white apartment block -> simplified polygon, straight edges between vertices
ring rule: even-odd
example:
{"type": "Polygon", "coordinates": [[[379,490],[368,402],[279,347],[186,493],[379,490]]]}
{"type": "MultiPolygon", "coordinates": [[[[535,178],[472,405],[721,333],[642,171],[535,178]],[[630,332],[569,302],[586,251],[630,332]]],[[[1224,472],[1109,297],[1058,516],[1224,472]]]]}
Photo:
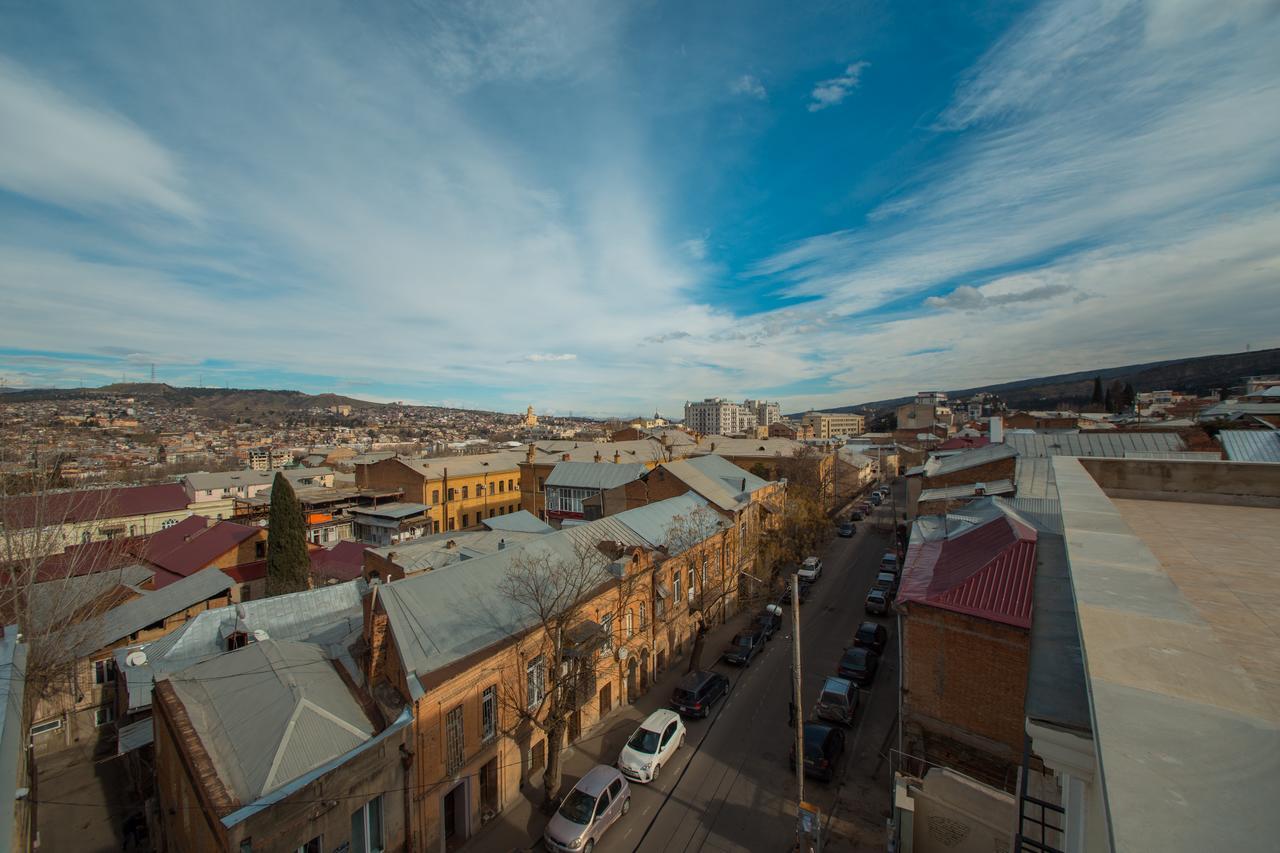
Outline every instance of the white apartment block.
{"type": "Polygon", "coordinates": [[[718,398],[706,398],[700,402],[686,402],[684,423],[686,428],[705,434],[733,435],[781,421],[780,403],[748,400],[741,404],[718,398]]]}

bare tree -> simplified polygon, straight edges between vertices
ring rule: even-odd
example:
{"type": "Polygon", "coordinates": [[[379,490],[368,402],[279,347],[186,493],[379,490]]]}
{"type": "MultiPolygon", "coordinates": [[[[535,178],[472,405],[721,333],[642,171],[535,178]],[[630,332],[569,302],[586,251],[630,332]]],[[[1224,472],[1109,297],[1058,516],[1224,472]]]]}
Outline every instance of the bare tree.
{"type": "Polygon", "coordinates": [[[114,515],[112,490],[60,491],[47,487],[57,479],[56,471],[44,470],[32,473],[30,481],[34,488],[21,495],[6,494],[0,485],[0,616],[4,625],[16,625],[28,650],[25,677],[26,692],[22,722],[23,742],[29,744],[33,721],[72,711],[90,690],[80,671],[91,621],[133,594],[124,584],[139,579],[126,574],[124,567],[136,561],[135,552],[143,546],[137,538],[102,539],[104,522],[114,515]]]}
{"type": "MultiPolygon", "coordinates": [[[[561,783],[561,754],[571,717],[596,693],[594,689],[601,651],[612,646],[612,629],[593,620],[596,600],[621,578],[609,571],[613,558],[585,536],[567,536],[570,547],[562,550],[530,544],[513,557],[509,571],[498,586],[530,627],[519,644],[524,665],[502,692],[512,733],[534,728],[546,737],[545,808],[555,809],[561,783]]],[[[611,607],[609,623],[614,621],[611,607]]]]}
{"type": "MultiPolygon", "coordinates": [[[[669,556],[666,564],[672,571],[687,574],[689,609],[695,627],[687,672],[700,670],[706,635],[714,624],[725,621],[727,599],[735,587],[737,564],[727,551],[724,533],[728,523],[715,511],[708,507],[700,507],[687,514],[674,517],[666,530],[666,552],[669,556]]],[[[675,601],[667,616],[672,621],[685,602],[675,601]]]]}

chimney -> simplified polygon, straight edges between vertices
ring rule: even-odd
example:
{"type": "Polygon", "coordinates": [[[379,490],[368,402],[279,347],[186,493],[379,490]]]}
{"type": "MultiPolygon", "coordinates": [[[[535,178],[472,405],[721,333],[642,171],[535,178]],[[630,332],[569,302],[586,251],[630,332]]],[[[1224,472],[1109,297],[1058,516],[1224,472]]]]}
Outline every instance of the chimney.
{"type": "Polygon", "coordinates": [[[531,464],[534,460],[535,456],[535,447],[533,443],[530,443],[526,451],[526,462],[531,464]]]}
{"type": "Polygon", "coordinates": [[[505,548],[505,539],[500,539],[497,547],[499,551],[504,550],[505,548]]]}
{"type": "Polygon", "coordinates": [[[446,549],[452,549],[456,547],[456,541],[451,539],[446,542],[446,549]]]}
{"type": "Polygon", "coordinates": [[[974,493],[978,496],[982,496],[986,494],[986,488],[985,483],[979,483],[974,484],[974,493]]]}
{"type": "Polygon", "coordinates": [[[568,453],[563,453],[561,459],[562,457],[562,461],[570,461],[570,454],[568,453]]]}
{"type": "Polygon", "coordinates": [[[594,455],[594,463],[600,463],[603,459],[598,451],[594,455]]]}
{"type": "Polygon", "coordinates": [[[1004,439],[1003,432],[1003,424],[1002,417],[993,415],[990,419],[989,434],[989,439],[991,443],[1003,443],[1004,439]]]}
{"type": "Polygon", "coordinates": [[[710,445],[710,449],[713,453],[714,452],[716,448],[716,443],[711,441],[710,445]]]}
{"type": "Polygon", "coordinates": [[[621,456],[620,451],[615,450],[615,452],[613,460],[615,464],[620,464],[621,456]]]}

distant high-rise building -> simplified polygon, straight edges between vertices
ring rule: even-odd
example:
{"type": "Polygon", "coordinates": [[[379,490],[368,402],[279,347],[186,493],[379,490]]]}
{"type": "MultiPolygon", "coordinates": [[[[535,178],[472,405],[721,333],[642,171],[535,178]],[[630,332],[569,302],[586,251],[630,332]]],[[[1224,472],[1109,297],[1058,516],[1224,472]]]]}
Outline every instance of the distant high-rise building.
{"type": "Polygon", "coordinates": [[[744,407],[754,414],[757,426],[768,427],[781,421],[780,403],[760,400],[749,400],[744,401],[744,407]]]}

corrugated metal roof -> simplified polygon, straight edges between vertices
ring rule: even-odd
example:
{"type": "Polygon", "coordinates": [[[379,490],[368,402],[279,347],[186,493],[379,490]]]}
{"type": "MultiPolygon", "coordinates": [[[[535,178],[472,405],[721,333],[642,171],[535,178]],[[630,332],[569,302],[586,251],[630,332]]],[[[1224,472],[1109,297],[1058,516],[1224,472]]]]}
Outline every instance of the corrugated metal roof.
{"type": "Polygon", "coordinates": [[[1149,459],[1173,461],[1218,461],[1222,459],[1221,453],[1208,451],[1126,451],[1123,456],[1127,459],[1149,459]]]}
{"type": "Polygon", "coordinates": [[[1065,543],[1060,533],[1038,537],[1034,600],[1035,619],[1032,626],[1025,711],[1028,718],[1078,732],[1091,733],[1092,728],[1077,613],[1073,596],[1065,543]]]}
{"type": "Polygon", "coordinates": [[[67,620],[77,611],[120,586],[136,588],[155,576],[155,570],[141,565],[130,565],[119,568],[50,580],[34,584],[30,590],[24,630],[31,636],[39,636],[54,627],[54,623],[67,620]]]}
{"type": "Polygon", "coordinates": [[[118,731],[117,755],[122,755],[150,744],[154,742],[153,717],[146,718],[121,726],[118,731]]]}
{"type": "Polygon", "coordinates": [[[1004,479],[981,484],[976,483],[964,484],[923,490],[917,499],[921,502],[933,500],[946,500],[980,496],[976,491],[979,485],[983,487],[982,495],[1004,495],[1014,492],[1013,480],[1004,479]]]}
{"type": "Polygon", "coordinates": [[[225,631],[241,622],[249,631],[264,630],[274,639],[311,641],[317,643],[338,642],[363,628],[361,597],[367,586],[362,579],[279,596],[242,602],[238,604],[201,612],[171,633],[151,642],[118,649],[114,652],[118,672],[123,674],[130,712],[150,707],[153,678],[183,669],[197,662],[226,653],[225,631]],[[126,663],[131,652],[145,651],[146,662],[138,667],[126,663]]]}
{"type": "Polygon", "coordinates": [[[149,592],[110,610],[83,626],[77,626],[75,633],[82,638],[76,643],[77,656],[88,655],[152,624],[230,589],[235,583],[219,569],[205,569],[158,590],[149,592]]]}
{"type": "Polygon", "coordinates": [[[594,489],[604,490],[616,487],[640,478],[650,469],[643,463],[615,463],[611,461],[593,462],[561,461],[557,464],[546,478],[545,486],[594,489]]]}
{"type": "Polygon", "coordinates": [[[314,768],[357,747],[375,734],[374,727],[324,651],[317,645],[272,639],[255,643],[188,668],[168,678],[225,785],[243,803],[249,803],[314,768]]]}
{"type": "Polygon", "coordinates": [[[1045,457],[1058,456],[1123,458],[1127,452],[1181,452],[1187,450],[1186,442],[1175,432],[1124,432],[1111,431],[1107,432],[1085,432],[1044,434],[1006,433],[1005,443],[1014,447],[1022,457],[1045,457]]]}
{"type": "Polygon", "coordinates": [[[1054,478],[1051,459],[1044,457],[1034,457],[1018,456],[1015,469],[1015,484],[1020,498],[1057,498],[1056,484],[1054,478]]]}
{"type": "Polygon", "coordinates": [[[1280,463],[1280,430],[1220,430],[1217,436],[1231,462],[1280,463]]]}
{"type": "Polygon", "coordinates": [[[660,467],[674,476],[699,495],[723,509],[730,511],[737,509],[750,499],[750,494],[767,485],[767,481],[747,471],[718,455],[709,455],[664,463],[660,467]]]}
{"type": "Polygon", "coordinates": [[[362,507],[353,507],[349,509],[350,514],[397,519],[401,519],[423,514],[430,508],[425,504],[410,502],[392,502],[378,506],[362,507]]]}
{"type": "MultiPolygon", "coordinates": [[[[654,547],[665,542],[674,520],[707,505],[705,500],[691,493],[541,536],[446,571],[423,572],[379,587],[379,593],[406,669],[420,677],[483,648],[505,640],[533,623],[528,610],[499,591],[500,584],[520,554],[532,565],[541,560],[576,562],[579,543],[594,545],[602,541],[616,541],[628,546],[654,547]]],[[[600,560],[601,584],[613,577],[604,558],[600,560]]]]}
{"type": "Polygon", "coordinates": [[[991,444],[983,447],[965,451],[941,458],[932,458],[924,464],[924,477],[936,477],[964,470],[1004,459],[1015,457],[1019,451],[1009,444],[991,444]]]}
{"type": "Polygon", "coordinates": [[[898,601],[904,603],[913,601],[1024,628],[1031,627],[1037,532],[1034,528],[1009,514],[1000,511],[999,517],[945,538],[919,541],[913,536],[905,562],[898,601]]]}
{"type": "Polygon", "coordinates": [[[533,533],[550,533],[555,529],[526,510],[520,510],[514,513],[483,519],[481,523],[488,529],[498,531],[533,533]]]}
{"type": "Polygon", "coordinates": [[[446,472],[452,477],[476,476],[488,473],[501,474],[505,477],[516,473],[519,469],[519,464],[524,458],[523,452],[503,451],[492,453],[445,457],[428,457],[396,460],[430,480],[442,479],[446,472]]]}

